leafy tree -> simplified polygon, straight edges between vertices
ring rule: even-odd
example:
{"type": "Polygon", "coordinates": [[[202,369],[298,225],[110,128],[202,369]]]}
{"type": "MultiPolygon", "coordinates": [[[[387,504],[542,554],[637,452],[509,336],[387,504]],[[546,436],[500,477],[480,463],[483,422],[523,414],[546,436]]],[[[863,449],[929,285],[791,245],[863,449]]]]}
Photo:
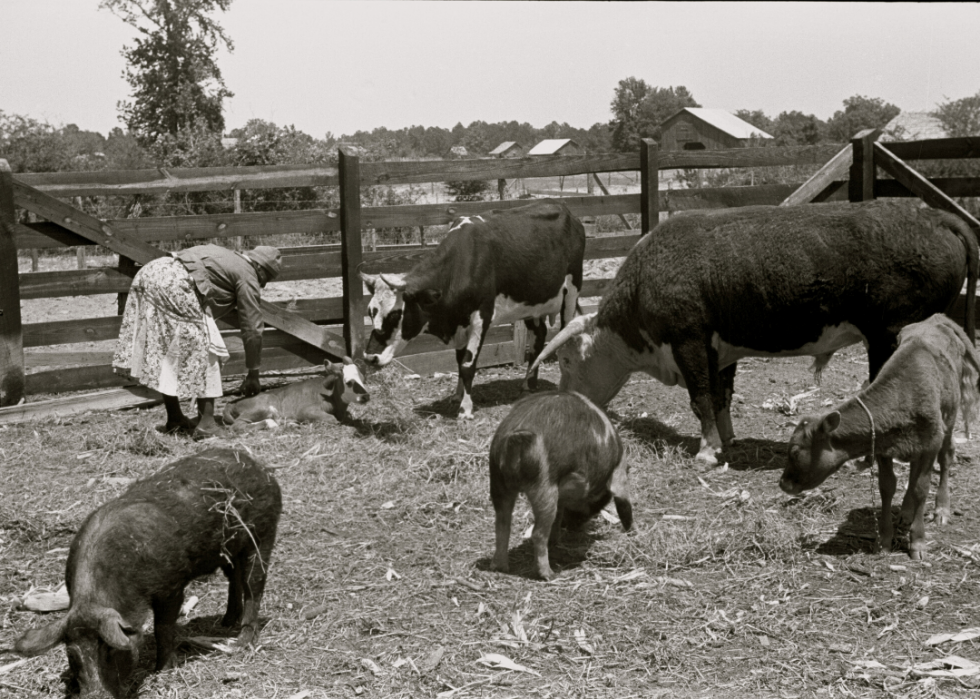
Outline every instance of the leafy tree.
{"type": "Polygon", "coordinates": [[[948,136],[953,137],[975,136],[980,135],[980,91],[977,94],[957,100],[948,100],[938,105],[931,115],[938,119],[944,128],[948,136]]]}
{"type": "Polygon", "coordinates": [[[763,131],[773,136],[774,122],[761,110],[749,110],[742,109],[735,111],[734,115],[763,131]]]}
{"type": "Polygon", "coordinates": [[[445,183],[446,189],[449,194],[454,197],[454,201],[460,202],[471,201],[480,201],[485,200],[491,189],[491,185],[488,181],[474,180],[468,180],[466,181],[453,181],[445,183]]]}
{"type": "Polygon", "coordinates": [[[610,124],[612,128],[612,147],[618,151],[631,151],[637,149],[640,138],[646,137],[661,141],[660,124],[675,113],[686,107],[699,107],[692,94],[683,86],[662,88],[649,86],[644,80],[631,77],[620,81],[615,91],[611,107],[614,116],[610,124]]]}
{"type": "Polygon", "coordinates": [[[880,98],[872,98],[856,95],[844,100],[844,110],[839,110],[827,121],[827,134],[829,139],[834,142],[843,143],[848,141],[858,132],[864,129],[883,127],[901,111],[897,106],[885,102],[880,98]]]}
{"type": "Polygon", "coordinates": [[[814,145],[821,141],[826,124],[813,115],[806,115],[798,111],[781,112],[774,122],[772,134],[776,140],[776,145],[782,146],[803,145],[814,145]]]}
{"type": "Polygon", "coordinates": [[[233,95],[226,88],[214,56],[221,45],[233,51],[233,45],[221,26],[209,15],[216,10],[226,11],[232,0],[101,0],[100,7],[107,9],[140,32],[133,45],[124,47],[122,53],[129,65],[124,74],[132,89],[132,101],[119,103],[119,108],[123,121],[145,147],[165,136],[176,137],[182,129],[198,130],[202,128],[219,134],[224,130],[223,99],[233,95]]]}

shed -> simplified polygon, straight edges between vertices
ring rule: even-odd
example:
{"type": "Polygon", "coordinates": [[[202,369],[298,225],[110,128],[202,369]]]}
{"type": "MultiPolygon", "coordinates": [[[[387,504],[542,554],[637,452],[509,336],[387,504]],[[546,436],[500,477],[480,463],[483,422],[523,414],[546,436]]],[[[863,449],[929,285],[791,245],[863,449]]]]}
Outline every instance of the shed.
{"type": "Polygon", "coordinates": [[[706,150],[746,147],[752,139],[773,139],[771,135],[725,110],[705,108],[684,108],[661,123],[661,149],[666,150],[706,150]]]}
{"type": "Polygon", "coordinates": [[[578,143],[572,139],[545,139],[533,147],[527,154],[531,156],[556,155],[576,155],[581,154],[582,150],[578,143]]]}
{"type": "Polygon", "coordinates": [[[880,141],[905,141],[942,138],[949,137],[941,122],[928,112],[901,112],[884,126],[880,141]]]}
{"type": "Polygon", "coordinates": [[[525,149],[520,143],[512,141],[505,141],[492,150],[488,155],[491,157],[504,158],[509,158],[522,157],[525,153],[525,149]]]}

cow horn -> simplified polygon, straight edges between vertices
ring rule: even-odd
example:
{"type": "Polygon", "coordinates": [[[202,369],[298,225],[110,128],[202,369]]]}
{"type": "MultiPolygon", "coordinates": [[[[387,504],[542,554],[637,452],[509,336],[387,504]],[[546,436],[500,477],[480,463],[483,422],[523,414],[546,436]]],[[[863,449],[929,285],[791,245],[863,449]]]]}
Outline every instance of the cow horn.
{"type": "Polygon", "coordinates": [[[390,275],[386,275],[382,273],[379,276],[390,288],[396,291],[404,291],[407,285],[403,278],[390,275]]]}
{"type": "Polygon", "coordinates": [[[528,369],[526,374],[530,375],[539,365],[542,362],[554,353],[566,342],[573,337],[586,332],[593,323],[596,316],[595,312],[590,314],[578,316],[572,319],[548,344],[542,351],[528,369]]]}

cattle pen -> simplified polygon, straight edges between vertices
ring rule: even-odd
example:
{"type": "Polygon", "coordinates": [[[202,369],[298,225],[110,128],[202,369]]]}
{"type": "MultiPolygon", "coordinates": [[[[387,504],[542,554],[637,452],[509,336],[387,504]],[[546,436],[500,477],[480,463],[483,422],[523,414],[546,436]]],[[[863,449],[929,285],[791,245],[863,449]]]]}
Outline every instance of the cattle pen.
{"type": "MultiPolygon", "coordinates": [[[[526,199],[362,207],[362,187],[474,180],[504,180],[639,171],[640,193],[563,196],[562,201],[579,217],[640,214],[640,230],[587,239],[586,260],[623,258],[641,236],[652,229],[661,216],[690,210],[913,196],[962,216],[976,231],[980,224],[950,197],[980,197],[980,177],[925,178],[905,163],[909,161],[980,158],[980,138],[951,138],[880,144],[877,131],[859,133],[849,144],[794,147],[752,147],[726,150],[661,152],[653,141],[644,139],[637,153],[443,161],[363,161],[340,150],[337,166],[274,166],[14,174],[0,159],[0,423],[100,408],[134,407],[159,401],[157,393],[127,383],[111,371],[111,352],[79,350],[79,343],[105,342],[117,338],[125,296],[138,265],[167,253],[154,245],[264,237],[291,234],[339,233],[340,244],[284,247],[282,281],[341,279],[342,296],[314,296],[262,304],[267,324],[263,371],[298,369],[360,353],[365,332],[364,291],[356,272],[405,272],[429,252],[423,235],[421,245],[364,246],[366,232],[385,228],[445,226],[458,216],[525,205],[526,199]],[[110,219],[100,220],[77,207],[80,197],[134,197],[163,193],[257,190],[291,187],[337,188],[340,206],[331,209],[110,219]],[[747,186],[659,189],[661,170],[762,168],[805,165],[818,171],[804,182],[747,186]],[[119,314],[104,317],[21,323],[21,300],[117,293],[119,314]],[[96,246],[119,256],[117,266],[64,271],[17,273],[17,250],[96,246]],[[25,398],[69,393],[76,395],[25,402],[25,398]],[[46,349],[43,366],[31,350],[46,349]]],[[[412,342],[398,360],[417,374],[454,370],[454,351],[425,335],[412,342]]],[[[480,357],[481,367],[524,361],[522,326],[491,329],[480,357]]],[[[222,325],[232,354],[225,373],[242,373],[245,359],[233,317],[222,325]]],[[[581,297],[601,297],[611,278],[587,279],[581,297]]]]}

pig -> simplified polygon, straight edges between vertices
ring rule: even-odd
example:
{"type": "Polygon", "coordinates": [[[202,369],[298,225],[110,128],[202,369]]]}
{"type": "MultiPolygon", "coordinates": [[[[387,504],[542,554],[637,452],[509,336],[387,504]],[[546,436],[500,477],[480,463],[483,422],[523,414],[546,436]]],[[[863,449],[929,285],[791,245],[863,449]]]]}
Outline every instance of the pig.
{"type": "Polygon", "coordinates": [[[234,401],[225,406],[222,421],[237,431],[251,424],[269,420],[279,421],[290,420],[301,423],[323,422],[332,414],[340,423],[348,419],[348,405],[353,402],[363,403],[369,400],[362,373],[350,358],[345,357],[342,363],[325,362],[326,376],[302,381],[266,391],[255,396],[234,401]]]}
{"type": "Polygon", "coordinates": [[[961,410],[967,433],[975,411],[980,373],[980,359],[966,333],[944,314],[936,314],[923,321],[905,326],[898,335],[899,345],[872,383],[857,395],[824,414],[801,418],[789,442],[789,459],[779,484],[785,492],[795,495],[819,485],[849,459],[871,454],[872,438],[879,468],[879,486],[882,502],[880,545],[884,551],[891,551],[894,537],[891,504],[897,486],[892,459],[910,460],[909,484],[901,505],[902,520],[910,521],[910,558],[924,559],[926,547],[923,513],[936,457],[940,463],[940,481],[936,499],[935,522],[940,526],[947,524],[950,514],[948,472],[954,455],[953,430],[957,415],[961,410]]]}
{"type": "Polygon", "coordinates": [[[562,518],[579,525],[600,512],[612,498],[624,530],[629,531],[633,523],[627,468],[622,462],[623,448],[619,436],[606,413],[579,393],[553,391],[521,398],[498,426],[490,447],[489,462],[491,497],[495,512],[496,546],[490,569],[505,572],[509,571],[508,552],[513,508],[518,494],[523,492],[529,500],[535,519],[532,537],[538,574],[545,581],[555,577],[549,562],[548,543],[558,543],[562,518]]]}
{"type": "Polygon", "coordinates": [[[71,604],[64,619],[27,632],[15,642],[15,651],[26,656],[40,655],[60,643],[66,644],[71,685],[76,685],[82,697],[124,696],[146,627],[152,617],[156,644],[156,671],[172,667],[176,642],[176,624],[184,598],[184,587],[191,581],[221,568],[230,584],[224,627],[241,623],[238,645],[254,644],[258,637],[258,615],[281,511],[281,489],[272,474],[245,451],[226,448],[212,448],[170,464],[152,476],[136,481],[121,495],[103,505],[86,518],[72,541],[66,567],[66,582],[71,604]]]}

